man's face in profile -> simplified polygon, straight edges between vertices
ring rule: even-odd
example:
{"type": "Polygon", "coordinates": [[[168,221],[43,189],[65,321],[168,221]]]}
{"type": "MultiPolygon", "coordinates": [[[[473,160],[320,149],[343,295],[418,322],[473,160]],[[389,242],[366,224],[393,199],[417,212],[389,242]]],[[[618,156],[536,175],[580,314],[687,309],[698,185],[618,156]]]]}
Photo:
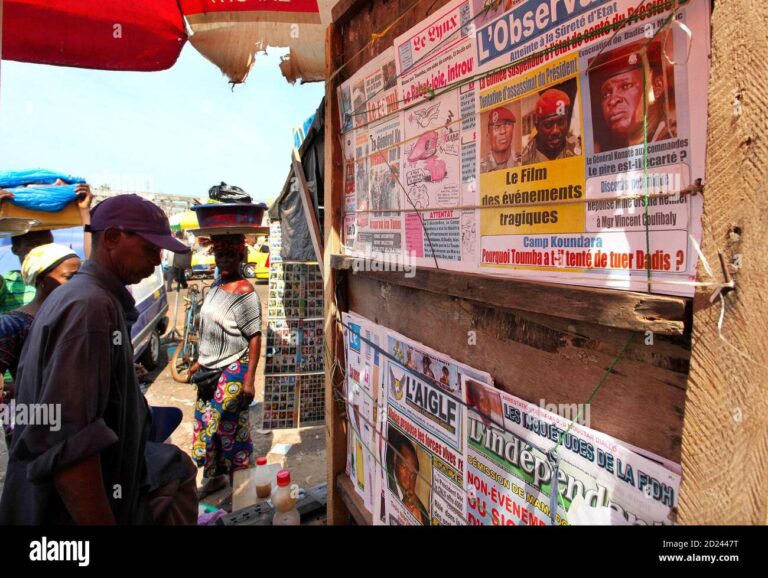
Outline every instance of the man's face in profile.
{"type": "Polygon", "coordinates": [[[404,491],[408,493],[413,493],[415,489],[416,480],[419,466],[417,457],[413,451],[407,446],[400,447],[400,455],[396,454],[395,461],[395,473],[399,484],[404,491]]]}
{"type": "Polygon", "coordinates": [[[603,116],[611,131],[618,136],[631,135],[639,130],[642,122],[643,76],[643,71],[640,67],[616,75],[609,78],[601,85],[601,99],[603,116]]]}
{"type": "Polygon", "coordinates": [[[137,283],[153,274],[156,266],[160,265],[162,249],[134,233],[122,232],[118,244],[114,247],[115,259],[117,266],[117,274],[124,284],[128,285],[137,283]]]}
{"type": "Polygon", "coordinates": [[[514,122],[507,120],[489,124],[489,133],[491,149],[494,153],[499,153],[503,154],[508,152],[511,147],[514,130],[514,122]]]}
{"type": "Polygon", "coordinates": [[[564,149],[568,125],[566,116],[562,115],[556,115],[543,119],[537,123],[537,133],[536,137],[538,150],[550,157],[557,156],[564,149]]]}

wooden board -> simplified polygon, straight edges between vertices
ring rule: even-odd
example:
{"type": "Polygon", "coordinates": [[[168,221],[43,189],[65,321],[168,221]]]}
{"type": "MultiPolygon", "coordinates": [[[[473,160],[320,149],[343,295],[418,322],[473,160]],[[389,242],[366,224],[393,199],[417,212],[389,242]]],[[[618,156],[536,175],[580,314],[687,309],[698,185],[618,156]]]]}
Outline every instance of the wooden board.
{"type": "MultiPolygon", "coordinates": [[[[768,257],[765,247],[768,236],[768,96],[764,87],[768,76],[768,3],[743,0],[717,1],[712,20],[712,67],[710,73],[708,117],[708,150],[702,248],[720,283],[723,279],[717,253],[722,251],[727,261],[740,254],[742,267],[735,277],[737,290],[727,296],[723,330],[727,343],[721,339],[717,329],[721,303],[708,304],[711,288],[697,294],[693,323],[694,346],[689,378],[682,452],[684,475],[680,501],[680,521],[692,524],[766,524],[768,515],[765,480],[768,475],[768,353],[765,336],[768,323],[768,295],[765,291],[768,257]]],[[[699,280],[711,280],[699,264],[699,280]]]]}
{"type": "MultiPolygon", "coordinates": [[[[343,70],[339,71],[334,81],[341,82],[350,76],[363,65],[392,45],[394,39],[445,5],[449,0],[416,1],[412,0],[382,0],[374,1],[344,0],[332,10],[334,21],[338,23],[343,42],[340,59],[333,71],[337,71],[338,67],[344,64],[343,70]],[[372,33],[385,35],[372,41],[372,33]]],[[[338,119],[334,119],[333,133],[338,133],[338,119]]]]}
{"type": "Polygon", "coordinates": [[[15,205],[7,201],[2,201],[0,204],[0,218],[21,219],[37,222],[30,229],[34,231],[58,229],[81,226],[83,225],[81,214],[76,202],[75,201],[69,202],[63,210],[56,212],[26,209],[15,205]]]}
{"type": "MultiPolygon", "coordinates": [[[[298,182],[299,193],[311,240],[316,257],[318,261],[322,260],[324,249],[320,229],[309,188],[305,175],[298,149],[294,148],[292,152],[292,158],[293,172],[298,182]]],[[[323,273],[321,268],[321,274],[323,273]]]]}
{"type": "MultiPolygon", "coordinates": [[[[440,294],[445,294],[500,307],[554,315],[569,319],[588,321],[604,325],[639,331],[651,331],[658,334],[683,335],[688,299],[633,292],[565,285],[550,284],[436,269],[419,268],[415,276],[407,277],[401,273],[360,271],[355,274],[386,282],[440,294]]],[[[338,255],[332,257],[332,265],[338,270],[349,270],[353,268],[355,258],[338,255]]]]}
{"type": "MultiPolygon", "coordinates": [[[[335,388],[342,380],[337,364],[343,365],[343,342],[335,322],[337,314],[335,295],[336,274],[331,267],[330,255],[339,251],[340,244],[342,193],[342,155],[336,136],[338,128],[338,106],[335,82],[329,80],[326,84],[325,109],[325,142],[324,221],[324,244],[325,249],[323,267],[325,324],[324,323],[325,346],[324,364],[326,389],[325,393],[328,503],[327,519],[330,525],[347,523],[349,514],[341,499],[336,497],[336,486],[333,482],[346,468],[346,431],[342,423],[340,409],[336,399],[335,388]]],[[[326,57],[327,77],[329,77],[343,51],[341,33],[339,28],[332,24],[328,27],[326,39],[326,57]]]]}
{"type": "Polygon", "coordinates": [[[332,20],[337,23],[343,19],[347,20],[353,16],[364,5],[369,3],[369,0],[339,0],[332,9],[332,20]]]}
{"type": "MultiPolygon", "coordinates": [[[[501,389],[535,404],[572,404],[585,402],[632,333],[625,330],[569,321],[550,316],[510,311],[386,283],[358,275],[348,277],[350,310],[434,348],[477,369],[489,372],[501,389]]],[[[644,334],[634,334],[634,339],[622,360],[594,398],[590,412],[591,427],[679,463],[683,410],[689,355],[688,338],[655,336],[653,346],[645,345],[644,334]]]]}

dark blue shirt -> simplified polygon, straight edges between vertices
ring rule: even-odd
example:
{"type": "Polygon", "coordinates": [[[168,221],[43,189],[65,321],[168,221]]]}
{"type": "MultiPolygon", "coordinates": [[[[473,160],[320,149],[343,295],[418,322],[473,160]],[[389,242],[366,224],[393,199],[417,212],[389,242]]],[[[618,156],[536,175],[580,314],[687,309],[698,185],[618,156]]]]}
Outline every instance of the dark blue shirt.
{"type": "Polygon", "coordinates": [[[61,404],[59,429],[41,424],[15,425],[6,480],[0,504],[0,524],[49,525],[70,524],[74,522],[55,488],[52,474],[99,453],[105,488],[118,525],[151,523],[147,495],[151,484],[145,460],[145,449],[151,423],[148,407],[135,376],[129,326],[137,317],[134,300],[115,274],[89,260],[72,279],[49,296],[37,314],[21,354],[16,381],[16,404],[61,404]]]}

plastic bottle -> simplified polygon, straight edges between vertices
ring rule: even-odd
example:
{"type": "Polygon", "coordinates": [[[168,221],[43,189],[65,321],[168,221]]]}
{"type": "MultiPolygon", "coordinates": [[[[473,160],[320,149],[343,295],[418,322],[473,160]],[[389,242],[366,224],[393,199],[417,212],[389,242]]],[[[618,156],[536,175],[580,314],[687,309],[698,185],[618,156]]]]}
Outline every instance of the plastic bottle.
{"type": "Polygon", "coordinates": [[[289,470],[283,469],[278,472],[277,477],[277,486],[272,494],[272,503],[275,510],[272,525],[300,525],[300,515],[296,507],[297,500],[293,496],[294,492],[291,487],[291,479],[289,470]]]}
{"type": "Polygon", "coordinates": [[[272,488],[272,481],[266,457],[258,457],[256,463],[256,470],[254,475],[257,497],[260,498],[268,498],[271,496],[272,488]]]}

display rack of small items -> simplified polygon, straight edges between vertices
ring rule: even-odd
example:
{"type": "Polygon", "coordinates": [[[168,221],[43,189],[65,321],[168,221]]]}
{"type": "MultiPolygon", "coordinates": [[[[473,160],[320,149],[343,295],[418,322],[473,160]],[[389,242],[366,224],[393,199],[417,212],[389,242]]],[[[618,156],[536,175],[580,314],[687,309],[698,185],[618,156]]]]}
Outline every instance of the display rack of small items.
{"type": "Polygon", "coordinates": [[[302,422],[315,423],[324,419],[323,356],[324,351],[323,292],[323,282],[318,264],[307,262],[286,262],[279,258],[280,244],[280,227],[274,224],[270,229],[271,260],[268,298],[267,351],[265,363],[265,410],[263,422],[264,429],[271,429],[295,427],[302,422]],[[306,379],[308,388],[305,393],[301,387],[306,379]]]}
{"type": "Polygon", "coordinates": [[[277,319],[268,321],[267,328],[267,345],[265,371],[265,375],[292,373],[297,372],[297,367],[300,336],[300,320],[277,319]]]}
{"type": "Polygon", "coordinates": [[[270,263],[281,263],[282,259],[281,254],[282,244],[281,227],[279,222],[270,223],[270,234],[269,238],[270,258],[270,263]]]}
{"type": "Polygon", "coordinates": [[[263,429],[293,428],[297,426],[295,409],[297,376],[293,375],[274,375],[265,377],[264,411],[263,424],[263,429]]]}
{"type": "Polygon", "coordinates": [[[306,281],[303,283],[306,314],[306,318],[320,318],[324,317],[323,302],[324,297],[323,292],[324,290],[322,277],[318,266],[308,266],[306,270],[306,281]]]}
{"type": "Polygon", "coordinates": [[[325,408],[324,397],[324,382],[325,376],[322,372],[318,374],[304,375],[300,376],[300,425],[303,426],[324,421],[325,408]]]}
{"type": "Polygon", "coordinates": [[[307,317],[305,309],[305,302],[303,298],[302,267],[300,264],[290,263],[284,263],[284,269],[283,274],[285,287],[284,298],[284,308],[286,318],[302,318],[307,317]]]}
{"type": "Polygon", "coordinates": [[[268,318],[270,320],[287,317],[284,303],[286,291],[285,284],[283,277],[283,264],[280,262],[276,263],[272,262],[270,265],[270,279],[268,297],[268,318]]]}
{"type": "Polygon", "coordinates": [[[300,346],[299,365],[299,371],[302,373],[307,373],[323,371],[323,347],[324,343],[323,326],[323,319],[315,320],[304,320],[300,322],[299,341],[300,346]]]}

